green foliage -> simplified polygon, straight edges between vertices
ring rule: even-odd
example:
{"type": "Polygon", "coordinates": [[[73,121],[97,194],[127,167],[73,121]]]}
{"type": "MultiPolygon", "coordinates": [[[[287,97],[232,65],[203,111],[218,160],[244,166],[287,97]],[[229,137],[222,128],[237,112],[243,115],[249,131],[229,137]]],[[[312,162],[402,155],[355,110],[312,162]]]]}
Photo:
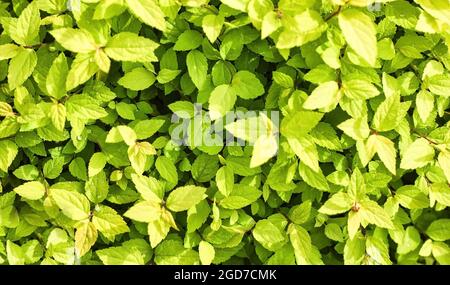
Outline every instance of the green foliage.
{"type": "Polygon", "coordinates": [[[0,264],[205,264],[450,264],[450,1],[444,0],[95,0],[0,0],[0,264]],[[212,125],[246,144],[225,145],[197,144],[197,139],[209,137],[212,125]],[[228,112],[275,111],[277,116],[261,112],[227,121],[228,112]],[[198,117],[210,116],[195,129],[198,117]],[[187,132],[173,136],[181,128],[187,132]]]}

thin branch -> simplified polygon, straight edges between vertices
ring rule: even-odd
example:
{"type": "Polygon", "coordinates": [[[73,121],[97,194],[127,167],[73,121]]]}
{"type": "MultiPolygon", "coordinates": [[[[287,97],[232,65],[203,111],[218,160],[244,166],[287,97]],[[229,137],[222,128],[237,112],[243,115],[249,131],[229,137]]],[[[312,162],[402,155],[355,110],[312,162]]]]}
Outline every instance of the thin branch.
{"type": "Polygon", "coordinates": [[[23,46],[24,48],[31,49],[39,48],[45,46],[49,44],[45,43],[40,43],[40,44],[29,46],[23,46]]]}
{"type": "Polygon", "coordinates": [[[434,145],[438,145],[438,143],[434,141],[433,141],[427,137],[421,134],[415,130],[413,130],[413,133],[417,135],[422,138],[423,138],[429,142],[430,144],[434,145]]]}
{"type": "Polygon", "coordinates": [[[336,9],[333,13],[329,15],[325,18],[325,22],[329,21],[330,20],[341,12],[342,8],[342,6],[339,6],[338,9],[336,9]]]}

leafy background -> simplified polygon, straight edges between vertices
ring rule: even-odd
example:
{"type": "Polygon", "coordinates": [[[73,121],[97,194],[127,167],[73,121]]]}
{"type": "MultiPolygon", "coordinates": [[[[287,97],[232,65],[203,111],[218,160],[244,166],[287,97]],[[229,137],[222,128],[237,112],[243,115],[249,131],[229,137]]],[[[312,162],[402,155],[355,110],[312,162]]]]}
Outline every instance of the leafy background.
{"type": "Polygon", "coordinates": [[[450,185],[450,131],[449,127],[450,63],[450,2],[446,0],[385,1],[360,0],[83,0],[16,0],[0,2],[0,264],[430,264],[450,264],[450,185]],[[237,137],[248,140],[245,125],[250,119],[264,125],[267,132],[253,141],[254,146],[177,146],[169,134],[179,123],[171,123],[172,113],[183,111],[185,120],[194,120],[193,103],[200,103],[216,123],[230,110],[252,110],[281,111],[279,128],[265,115],[233,122],[225,128],[237,137]]]}

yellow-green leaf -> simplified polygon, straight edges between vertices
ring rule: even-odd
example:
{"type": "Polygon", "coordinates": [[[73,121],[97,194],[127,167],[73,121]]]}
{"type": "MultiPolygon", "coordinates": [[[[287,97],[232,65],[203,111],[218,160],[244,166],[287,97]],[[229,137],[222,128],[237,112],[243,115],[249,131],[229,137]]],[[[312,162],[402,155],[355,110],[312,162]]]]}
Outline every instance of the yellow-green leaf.
{"type": "Polygon", "coordinates": [[[349,46],[371,66],[375,65],[377,57],[377,51],[376,28],[372,19],[364,13],[358,10],[350,8],[341,12],[338,17],[340,27],[345,39],[349,46]]]}

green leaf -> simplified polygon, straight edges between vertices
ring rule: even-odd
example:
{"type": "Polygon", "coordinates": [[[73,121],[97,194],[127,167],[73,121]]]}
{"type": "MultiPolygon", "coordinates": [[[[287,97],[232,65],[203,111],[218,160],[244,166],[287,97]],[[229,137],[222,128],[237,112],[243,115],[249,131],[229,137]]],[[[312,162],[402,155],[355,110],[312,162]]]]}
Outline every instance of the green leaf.
{"type": "Polygon", "coordinates": [[[136,107],[134,104],[130,104],[123,102],[119,102],[116,106],[116,110],[119,116],[124,119],[127,120],[135,120],[135,115],[136,107]]]}
{"type": "Polygon", "coordinates": [[[210,116],[211,120],[215,120],[225,116],[228,111],[232,110],[235,104],[237,97],[234,89],[230,85],[224,84],[216,87],[211,93],[209,100],[209,104],[210,116]]]}
{"type": "Polygon", "coordinates": [[[384,243],[380,238],[373,236],[369,236],[366,240],[366,253],[372,258],[368,261],[369,263],[367,264],[389,265],[393,264],[392,263],[389,256],[389,250],[387,244],[384,243]]]}
{"type": "Polygon", "coordinates": [[[66,90],[69,91],[75,88],[84,83],[92,77],[99,69],[98,65],[95,62],[94,56],[91,53],[87,54],[78,54],[73,61],[67,77],[66,84],[66,90]]]}
{"type": "Polygon", "coordinates": [[[158,157],[155,164],[156,168],[161,176],[162,177],[168,181],[174,184],[178,183],[178,175],[177,170],[173,162],[168,158],[164,156],[159,156],[161,157],[158,157]]]}
{"type": "Polygon", "coordinates": [[[57,186],[53,185],[50,189],[50,195],[57,205],[67,217],[77,221],[87,219],[89,216],[90,208],[90,204],[88,199],[84,195],[77,192],[68,190],[62,189],[57,186]]]}
{"type": "Polygon", "coordinates": [[[282,72],[276,71],[275,71],[272,73],[273,79],[276,83],[284,88],[293,88],[294,86],[294,81],[291,76],[288,75],[282,72]]]}
{"type": "Polygon", "coordinates": [[[7,172],[14,159],[18,153],[18,149],[17,145],[13,142],[9,140],[0,140],[0,170],[4,172],[7,172]]]}
{"type": "Polygon", "coordinates": [[[291,243],[294,250],[295,255],[297,264],[302,265],[319,265],[323,264],[319,251],[312,245],[310,236],[307,231],[303,228],[297,225],[291,224],[288,229],[289,237],[291,243]]]}
{"type": "Polygon", "coordinates": [[[262,22],[261,33],[261,38],[264,39],[272,34],[276,31],[281,27],[282,27],[282,22],[276,12],[272,11],[268,12],[270,13],[265,14],[265,15],[262,22]]]}
{"type": "Polygon", "coordinates": [[[95,251],[104,265],[144,265],[145,263],[142,256],[139,252],[134,251],[130,253],[130,250],[122,246],[118,247],[111,247],[95,251]]]}
{"type": "Polygon", "coordinates": [[[370,131],[370,129],[367,122],[367,118],[365,117],[360,117],[362,118],[353,119],[349,119],[344,122],[343,122],[337,126],[340,129],[346,134],[356,140],[363,140],[369,137],[370,131]]]}
{"type": "Polygon", "coordinates": [[[258,137],[253,147],[252,157],[250,163],[251,168],[257,167],[267,162],[271,158],[276,155],[278,150],[278,146],[277,139],[272,135],[265,135],[258,137]]]}
{"type": "Polygon", "coordinates": [[[385,38],[379,41],[378,40],[377,46],[378,56],[380,59],[387,60],[392,60],[395,56],[395,47],[391,39],[389,38],[385,38]]]}
{"type": "Polygon", "coordinates": [[[251,117],[243,119],[240,119],[235,122],[230,123],[225,126],[226,130],[236,137],[247,141],[251,143],[255,143],[257,139],[261,136],[265,135],[269,135],[271,124],[269,120],[261,115],[257,117],[251,117]]]}
{"type": "Polygon", "coordinates": [[[215,42],[221,32],[223,24],[224,24],[224,17],[221,15],[217,15],[209,14],[211,15],[206,15],[202,20],[202,27],[203,31],[211,43],[215,42]]]}
{"type": "Polygon", "coordinates": [[[132,14],[134,15],[147,25],[154,27],[162,31],[166,30],[166,23],[164,18],[165,16],[161,9],[155,0],[125,0],[126,3],[132,14]]]}
{"type": "Polygon", "coordinates": [[[75,235],[75,248],[77,256],[81,257],[85,255],[91,248],[95,243],[97,239],[98,234],[96,228],[92,222],[84,222],[78,227],[77,227],[75,235]]]}
{"type": "Polygon", "coordinates": [[[446,151],[444,151],[440,153],[438,157],[438,161],[439,165],[444,173],[444,174],[446,177],[448,182],[450,183],[450,152],[446,151]]]}
{"type": "Polygon", "coordinates": [[[135,91],[139,91],[144,90],[148,88],[153,85],[156,79],[155,75],[153,73],[142,67],[138,67],[126,73],[123,77],[119,79],[117,83],[122,86],[128,89],[135,91]]]}
{"type": "Polygon", "coordinates": [[[398,249],[397,247],[397,252],[400,254],[406,254],[410,252],[415,250],[418,247],[420,243],[420,234],[418,230],[413,226],[408,226],[405,231],[402,242],[400,243],[398,249]]]}
{"type": "Polygon", "coordinates": [[[227,209],[240,209],[245,207],[251,204],[257,200],[262,194],[262,192],[256,188],[248,185],[239,184],[235,184],[232,191],[230,195],[220,201],[220,206],[227,209]]]}
{"type": "Polygon", "coordinates": [[[219,161],[217,157],[204,154],[200,154],[195,160],[192,165],[191,170],[192,175],[193,179],[199,182],[209,182],[216,174],[219,167],[218,163],[219,161]]]}
{"type": "Polygon", "coordinates": [[[73,95],[66,101],[65,105],[67,113],[69,119],[73,118],[84,119],[98,119],[106,116],[107,114],[105,110],[97,104],[97,103],[91,96],[80,94],[82,95],[73,95]]]}
{"type": "Polygon", "coordinates": [[[86,181],[85,186],[86,194],[89,200],[96,204],[100,203],[104,200],[105,200],[108,194],[109,188],[108,181],[107,181],[105,172],[102,169],[99,173],[91,177],[86,181]]]}
{"type": "Polygon", "coordinates": [[[428,83],[428,87],[431,92],[435,94],[447,97],[449,97],[450,83],[450,76],[447,74],[439,74],[433,76],[429,78],[428,83]]]}
{"type": "Polygon", "coordinates": [[[29,200],[37,200],[43,197],[46,191],[46,189],[44,185],[40,182],[36,181],[31,181],[33,182],[28,182],[21,185],[15,188],[14,189],[15,192],[21,196],[29,200]]]}
{"type": "Polygon", "coordinates": [[[432,241],[433,240],[429,239],[425,241],[420,250],[419,253],[420,256],[425,256],[423,257],[430,256],[432,253],[432,241]]]}
{"type": "Polygon", "coordinates": [[[207,220],[209,216],[211,209],[206,200],[202,200],[197,204],[193,207],[189,208],[188,212],[187,213],[187,232],[190,233],[195,231],[201,227],[207,220]]]}
{"type": "Polygon", "coordinates": [[[334,223],[330,223],[325,226],[325,230],[324,232],[326,236],[327,237],[332,240],[334,241],[343,242],[344,240],[343,234],[341,229],[339,225],[334,223]]]}
{"type": "Polygon", "coordinates": [[[334,194],[320,207],[319,212],[328,215],[333,215],[340,214],[346,212],[350,210],[353,204],[352,200],[348,194],[343,192],[339,192],[335,194],[334,194]]]}
{"type": "Polygon", "coordinates": [[[342,149],[342,145],[338,136],[336,132],[331,124],[321,122],[311,131],[311,135],[315,143],[320,146],[331,150],[340,150],[342,149]]]}
{"type": "Polygon", "coordinates": [[[181,71],[179,70],[161,69],[157,76],[158,83],[165,84],[172,81],[179,75],[181,71]]]}
{"type": "Polygon", "coordinates": [[[434,96],[429,92],[425,90],[422,90],[417,93],[416,100],[416,105],[417,111],[421,119],[421,120],[425,122],[433,110],[434,108],[434,96]]]}
{"type": "Polygon", "coordinates": [[[199,246],[199,257],[202,265],[210,265],[214,259],[215,255],[215,250],[213,246],[209,243],[205,241],[200,241],[199,246]]]}
{"type": "Polygon", "coordinates": [[[163,242],[156,248],[154,260],[157,265],[198,265],[200,262],[199,258],[199,254],[195,251],[184,247],[182,242],[178,240],[167,240],[163,242]]]}
{"type": "Polygon", "coordinates": [[[25,258],[25,264],[33,264],[37,262],[42,258],[43,254],[43,249],[41,245],[38,241],[34,239],[29,241],[22,245],[22,250],[24,254],[25,258]]]}
{"type": "Polygon", "coordinates": [[[309,110],[324,108],[336,105],[339,100],[339,88],[338,84],[334,81],[330,81],[321,84],[315,89],[307,99],[303,105],[304,109],[311,109],[309,110]]]}
{"type": "Polygon", "coordinates": [[[394,175],[396,174],[396,153],[395,146],[393,142],[387,138],[383,136],[374,134],[370,136],[366,144],[374,148],[381,160],[389,171],[394,175]]]}
{"type": "Polygon", "coordinates": [[[365,250],[365,239],[359,234],[352,239],[348,239],[345,244],[344,251],[344,264],[347,265],[360,265],[362,262],[365,256],[366,251],[365,250]]]}
{"type": "Polygon", "coordinates": [[[319,171],[315,171],[308,166],[304,163],[300,161],[299,168],[299,173],[301,177],[306,183],[312,187],[316,188],[323,191],[329,191],[329,186],[327,181],[320,168],[319,167],[319,171]]]}
{"type": "Polygon", "coordinates": [[[16,56],[10,60],[8,71],[8,78],[9,88],[12,90],[22,85],[30,76],[34,70],[37,64],[37,57],[35,51],[31,49],[23,49],[18,52],[16,56]]]}
{"type": "Polygon", "coordinates": [[[205,196],[206,189],[202,187],[196,186],[182,186],[184,187],[179,187],[174,190],[170,192],[166,202],[167,208],[173,211],[178,212],[187,210],[192,207],[199,203],[205,196]]]}
{"type": "Polygon", "coordinates": [[[195,105],[188,101],[177,101],[167,106],[171,111],[179,117],[186,119],[194,117],[195,113],[195,105]]]}
{"type": "Polygon", "coordinates": [[[343,11],[338,15],[339,26],[348,45],[371,66],[374,66],[377,58],[377,52],[376,29],[375,25],[369,16],[358,10],[350,8],[343,11]]]}
{"type": "Polygon", "coordinates": [[[310,216],[312,207],[312,202],[310,201],[306,201],[302,203],[302,204],[294,206],[290,209],[288,216],[291,221],[296,224],[302,224],[307,222],[310,216]]]}
{"type": "Polygon", "coordinates": [[[400,103],[400,97],[397,95],[392,95],[384,100],[378,107],[375,113],[372,123],[373,127],[378,131],[385,132],[396,128],[405,116],[409,108],[410,104],[409,102],[400,103]]]}
{"type": "Polygon", "coordinates": [[[92,177],[96,175],[101,171],[103,170],[106,164],[107,160],[106,156],[102,153],[100,152],[98,152],[93,154],[89,161],[88,169],[88,173],[89,177],[92,177]]]}
{"type": "Polygon", "coordinates": [[[380,227],[389,229],[393,229],[393,224],[389,216],[383,208],[379,206],[376,202],[369,200],[360,201],[361,207],[359,210],[358,214],[361,215],[362,220],[380,227]]]}
{"type": "Polygon", "coordinates": [[[136,142],[137,138],[136,134],[133,129],[129,127],[124,125],[121,125],[116,127],[112,128],[106,137],[105,142],[108,143],[116,143],[124,141],[128,146],[133,146],[136,142]]]}
{"type": "Polygon", "coordinates": [[[404,169],[414,169],[422,167],[432,162],[435,154],[434,149],[427,140],[423,138],[419,138],[411,144],[409,146],[404,153],[401,160],[400,167],[404,169]]]}
{"type": "Polygon", "coordinates": [[[317,112],[307,111],[298,111],[293,114],[286,117],[282,120],[280,130],[283,135],[287,137],[297,137],[302,136],[310,132],[319,122],[322,118],[323,114],[317,112]]]}
{"type": "Polygon", "coordinates": [[[106,73],[108,73],[110,69],[111,65],[111,61],[110,59],[105,52],[101,49],[97,49],[95,52],[94,57],[95,62],[97,66],[98,66],[100,70],[106,73]]]}
{"type": "Polygon", "coordinates": [[[256,241],[257,241],[265,248],[271,251],[276,251],[280,249],[287,241],[287,237],[285,233],[281,229],[275,225],[269,220],[259,220],[252,231],[252,233],[256,241]]]}
{"type": "Polygon", "coordinates": [[[438,264],[446,265],[450,264],[450,247],[446,244],[442,242],[434,242],[432,246],[432,251],[433,257],[440,263],[438,264]]]}
{"type": "Polygon", "coordinates": [[[194,84],[197,88],[201,91],[205,83],[208,70],[208,65],[206,57],[198,50],[192,50],[187,54],[186,61],[188,72],[191,79],[194,84]]]}
{"type": "Polygon", "coordinates": [[[352,173],[351,175],[350,182],[348,185],[347,190],[348,195],[355,201],[357,201],[363,198],[366,193],[367,189],[366,185],[365,178],[362,174],[358,168],[355,168],[352,173]]]}
{"type": "Polygon", "coordinates": [[[312,139],[309,135],[302,135],[304,136],[292,137],[287,137],[288,143],[291,148],[300,159],[303,163],[316,172],[320,171],[318,160],[319,160],[318,153],[316,146],[312,139]]]}
{"type": "Polygon", "coordinates": [[[147,227],[148,234],[150,238],[150,243],[152,248],[154,248],[159,244],[166,238],[168,234],[170,229],[170,225],[165,221],[161,219],[159,220],[155,220],[150,222],[147,227]]]}
{"type": "Polygon", "coordinates": [[[202,34],[195,30],[186,30],[179,36],[173,48],[176,51],[186,51],[193,50],[200,46],[202,41],[202,34]]]}
{"type": "Polygon", "coordinates": [[[448,191],[448,185],[445,183],[434,183],[429,190],[430,192],[430,199],[434,199],[443,205],[450,206],[450,191],[448,191]]]}
{"type": "Polygon", "coordinates": [[[230,195],[233,189],[234,185],[234,175],[233,168],[228,166],[223,166],[217,171],[216,176],[216,183],[219,191],[226,197],[230,195]]]}
{"type": "Polygon", "coordinates": [[[427,12],[434,17],[448,24],[450,24],[449,15],[450,17],[450,10],[449,3],[444,0],[430,1],[432,0],[417,0],[416,3],[420,4],[421,7],[427,12]]]}
{"type": "Polygon", "coordinates": [[[405,185],[396,190],[395,195],[395,199],[404,207],[410,209],[418,209],[427,208],[429,205],[429,200],[426,194],[422,192],[419,188],[411,185],[405,185]]]}
{"type": "Polygon", "coordinates": [[[212,68],[212,80],[215,86],[225,85],[229,85],[235,72],[235,67],[230,62],[224,61],[220,61],[216,62],[212,68]]]}
{"type": "Polygon", "coordinates": [[[164,190],[163,185],[159,181],[152,177],[148,177],[136,174],[132,174],[131,177],[136,189],[141,195],[143,199],[147,201],[151,201],[157,203],[161,202],[164,195],[164,190]]]}
{"type": "Polygon", "coordinates": [[[115,236],[119,234],[129,232],[129,229],[126,223],[120,215],[113,209],[107,206],[99,205],[97,210],[95,210],[92,218],[92,222],[96,229],[102,233],[102,234],[115,236]]]}
{"type": "Polygon", "coordinates": [[[2,44],[4,45],[0,45],[0,60],[2,60],[9,59],[14,57],[18,54],[21,49],[20,47],[14,44],[2,44]]]}
{"type": "Polygon", "coordinates": [[[283,25],[285,29],[283,31],[278,38],[276,45],[277,49],[288,49],[292,48],[296,46],[301,46],[307,43],[315,40],[319,38],[324,31],[326,30],[327,26],[318,12],[312,9],[305,9],[304,7],[300,13],[294,11],[295,17],[285,19],[283,25]],[[306,25],[303,23],[309,23],[306,25]]]}
{"type": "MultiPolygon", "coordinates": [[[[149,39],[142,37],[130,32],[122,32],[112,37],[108,42],[104,50],[107,55],[111,58],[117,61],[144,62],[158,61],[153,51],[160,45],[149,39]]],[[[136,3],[143,0],[137,0],[136,3]]]]}
{"type": "Polygon", "coordinates": [[[153,118],[149,120],[143,120],[136,123],[133,127],[134,130],[138,139],[140,140],[149,138],[155,134],[163,126],[165,122],[163,119],[157,118],[153,118]]]}
{"type": "Polygon", "coordinates": [[[66,91],[66,78],[68,74],[68,67],[67,60],[64,54],[65,53],[61,53],[53,62],[49,70],[46,81],[46,88],[49,95],[57,99],[61,98],[65,95],[66,91]]]}
{"type": "Polygon", "coordinates": [[[39,11],[36,5],[30,4],[21,12],[19,17],[17,21],[16,32],[15,36],[21,40],[20,44],[22,45],[31,46],[39,43],[39,36],[40,20],[41,22],[39,11]]]}
{"type": "Polygon", "coordinates": [[[135,204],[127,210],[124,214],[124,216],[136,221],[141,222],[148,223],[157,220],[161,218],[162,209],[160,204],[153,201],[142,201],[144,202],[139,202],[135,204]]]}
{"type": "Polygon", "coordinates": [[[386,10],[386,18],[396,24],[407,29],[414,29],[417,23],[417,19],[419,15],[419,9],[408,2],[402,2],[388,3],[386,10]],[[399,16],[399,13],[402,13],[402,17],[399,16]]]}
{"type": "MultiPolygon", "coordinates": [[[[17,118],[14,117],[10,115],[11,113],[9,113],[7,117],[0,124],[0,138],[6,138],[11,136],[15,134],[19,131],[20,127],[19,123],[17,122],[17,118]]],[[[4,110],[4,111],[9,112],[8,110],[4,110]]],[[[12,112],[12,108],[11,111],[12,112]]]]}
{"type": "Polygon", "coordinates": [[[33,165],[29,164],[25,165],[23,165],[18,168],[14,170],[13,174],[18,178],[22,180],[28,180],[26,181],[36,180],[39,176],[39,171],[37,167],[33,165]]]}
{"type": "Polygon", "coordinates": [[[248,4],[250,0],[221,0],[221,2],[230,7],[237,10],[244,12],[246,11],[247,4],[248,4]]]}
{"type": "Polygon", "coordinates": [[[9,266],[10,265],[24,265],[25,263],[25,256],[23,251],[21,247],[18,245],[7,239],[6,244],[6,253],[9,266]]]}
{"type": "Polygon", "coordinates": [[[97,50],[97,45],[93,36],[87,31],[83,29],[64,28],[60,28],[49,32],[54,37],[57,42],[67,50],[77,53],[88,53],[97,50]]]}
{"type": "Polygon", "coordinates": [[[429,237],[435,241],[445,241],[449,239],[450,239],[450,219],[440,219],[432,222],[429,226],[426,231],[426,233],[429,237]]]}
{"type": "Polygon", "coordinates": [[[232,87],[235,91],[238,96],[244,99],[254,99],[264,94],[264,87],[256,76],[252,73],[248,71],[238,71],[234,76],[232,82],[232,87]]]}
{"type": "Polygon", "coordinates": [[[344,94],[351,99],[358,100],[365,100],[370,99],[379,95],[380,93],[376,87],[368,81],[356,79],[352,79],[354,80],[343,81],[343,86],[344,94]]]}
{"type": "Polygon", "coordinates": [[[78,157],[73,160],[72,161],[69,166],[69,171],[71,175],[79,179],[83,180],[87,180],[87,170],[85,162],[82,157],[78,157]]]}
{"type": "Polygon", "coordinates": [[[126,10],[125,1],[121,0],[109,0],[107,1],[103,1],[98,3],[96,7],[95,12],[93,18],[96,19],[108,19],[112,18],[121,14],[126,10]]]}
{"type": "Polygon", "coordinates": [[[261,29],[262,20],[265,14],[269,13],[269,12],[274,10],[274,6],[272,2],[273,1],[263,0],[250,0],[247,9],[249,17],[252,23],[257,29],[261,29]]]}
{"type": "Polygon", "coordinates": [[[150,143],[146,142],[138,142],[128,148],[128,156],[131,163],[131,165],[136,172],[138,174],[142,174],[145,170],[146,165],[148,157],[149,156],[157,154],[155,149],[150,143]]]}

